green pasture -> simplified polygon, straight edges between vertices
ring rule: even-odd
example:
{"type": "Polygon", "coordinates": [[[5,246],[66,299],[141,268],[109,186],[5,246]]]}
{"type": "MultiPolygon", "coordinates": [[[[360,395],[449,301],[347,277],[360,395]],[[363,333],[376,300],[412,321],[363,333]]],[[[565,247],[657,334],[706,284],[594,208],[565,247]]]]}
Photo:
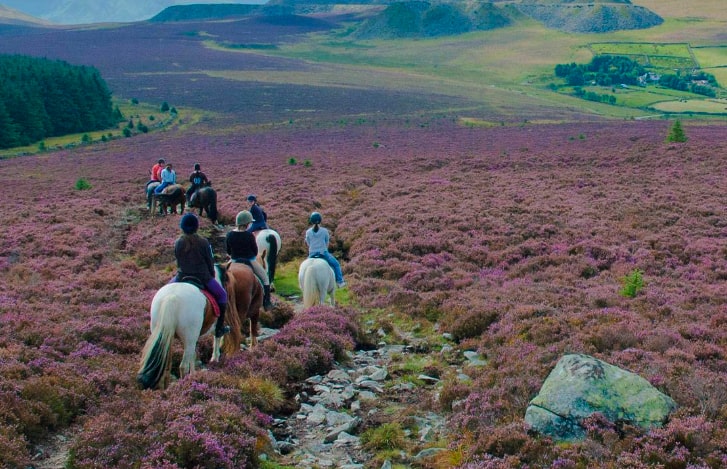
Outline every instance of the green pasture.
{"type": "Polygon", "coordinates": [[[640,42],[636,43],[624,42],[602,42],[589,44],[591,49],[596,55],[604,55],[602,54],[633,56],[639,55],[648,56],[657,56],[687,58],[691,58],[690,51],[690,47],[688,43],[663,44],[657,43],[648,43],[640,42]]]}
{"type": "MultiPolygon", "coordinates": [[[[578,109],[599,115],[616,118],[638,117],[654,114],[647,108],[672,96],[663,90],[638,90],[628,93],[617,92],[617,106],[590,102],[561,93],[555,93],[549,88],[550,84],[560,84],[554,76],[554,66],[561,63],[587,63],[597,53],[646,57],[651,65],[660,69],[692,68],[696,57],[701,66],[718,67],[727,63],[723,53],[727,44],[714,45],[714,38],[719,36],[715,28],[723,24],[707,16],[703,18],[668,19],[660,26],[644,30],[632,30],[601,34],[571,34],[549,29],[532,20],[523,20],[515,27],[445,37],[386,40],[358,40],[348,35],[348,30],[310,34],[305,41],[280,45],[276,48],[232,49],[211,41],[206,45],[233,53],[259,54],[299,59],[316,65],[315,71],[207,71],[209,75],[226,79],[361,89],[386,89],[400,91],[454,95],[472,101],[472,109],[485,108],[506,113],[518,108],[518,117],[527,114],[528,109],[578,109]]],[[[727,69],[711,68],[708,72],[714,74],[721,83],[722,72],[727,76],[727,69]]],[[[466,116],[468,109],[442,109],[466,116]]],[[[697,103],[694,95],[687,95],[687,102],[697,103]]],[[[674,100],[685,98],[677,93],[674,100]]]]}
{"type": "Polygon", "coordinates": [[[651,107],[660,111],[674,113],[688,113],[692,112],[710,114],[727,114],[727,99],[706,99],[702,100],[667,101],[652,104],[651,107]]]}
{"type": "Polygon", "coordinates": [[[727,45],[721,46],[692,47],[692,51],[701,68],[714,76],[722,87],[727,87],[727,45]]]}

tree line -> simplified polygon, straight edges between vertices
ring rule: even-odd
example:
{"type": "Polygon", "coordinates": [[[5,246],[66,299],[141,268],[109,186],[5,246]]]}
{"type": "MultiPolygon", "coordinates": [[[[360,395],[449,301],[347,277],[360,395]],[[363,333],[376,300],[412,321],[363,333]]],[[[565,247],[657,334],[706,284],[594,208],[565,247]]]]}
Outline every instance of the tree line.
{"type": "Polygon", "coordinates": [[[98,70],[93,67],[72,65],[67,62],[19,55],[0,55],[0,149],[27,145],[54,136],[105,129],[115,126],[123,117],[119,109],[112,106],[110,91],[98,70]]]}
{"type": "MultiPolygon", "coordinates": [[[[647,74],[645,67],[627,57],[622,56],[598,55],[587,64],[559,64],[555,66],[555,75],[564,79],[569,86],[577,86],[593,84],[600,86],[610,86],[623,84],[628,85],[645,85],[644,81],[640,78],[647,74]]],[[[659,76],[658,84],[664,87],[714,97],[719,86],[714,76],[700,70],[695,71],[679,71],[675,74],[663,74],[659,76]]]]}

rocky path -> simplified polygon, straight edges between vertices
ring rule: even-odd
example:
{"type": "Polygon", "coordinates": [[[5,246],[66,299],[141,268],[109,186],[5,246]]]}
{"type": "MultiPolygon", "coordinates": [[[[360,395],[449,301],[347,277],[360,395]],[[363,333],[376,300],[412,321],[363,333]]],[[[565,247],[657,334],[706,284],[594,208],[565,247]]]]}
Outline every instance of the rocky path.
{"type": "MultiPolygon", "coordinates": [[[[389,371],[393,356],[403,357],[416,353],[411,345],[389,345],[382,343],[374,350],[350,352],[350,363],[338,365],[324,376],[312,376],[304,382],[295,398],[300,405],[299,410],[286,418],[276,419],[270,437],[276,452],[276,461],[298,468],[330,468],[353,469],[361,468],[374,457],[362,444],[361,433],[365,427],[374,428],[380,423],[391,419],[391,414],[397,414],[397,409],[407,413],[407,418],[414,420],[418,433],[414,435],[407,431],[406,438],[422,449],[413,454],[402,452],[396,458],[397,463],[406,464],[435,454],[445,448],[429,447],[446,433],[445,418],[424,408],[423,402],[431,400],[438,378],[420,375],[419,379],[430,385],[426,387],[418,387],[409,382],[394,384],[389,371]]],[[[384,460],[381,467],[391,467],[392,461],[384,460]]]]}

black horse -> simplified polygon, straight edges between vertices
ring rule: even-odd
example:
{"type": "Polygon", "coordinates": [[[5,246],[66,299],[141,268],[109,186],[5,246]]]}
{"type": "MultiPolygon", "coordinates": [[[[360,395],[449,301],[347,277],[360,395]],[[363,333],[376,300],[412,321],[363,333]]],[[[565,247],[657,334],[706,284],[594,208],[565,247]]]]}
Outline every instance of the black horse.
{"type": "Polygon", "coordinates": [[[212,222],[216,224],[218,215],[217,206],[217,195],[215,190],[211,187],[207,186],[199,189],[193,193],[189,201],[190,207],[199,209],[198,214],[200,217],[205,210],[207,216],[212,222]]]}

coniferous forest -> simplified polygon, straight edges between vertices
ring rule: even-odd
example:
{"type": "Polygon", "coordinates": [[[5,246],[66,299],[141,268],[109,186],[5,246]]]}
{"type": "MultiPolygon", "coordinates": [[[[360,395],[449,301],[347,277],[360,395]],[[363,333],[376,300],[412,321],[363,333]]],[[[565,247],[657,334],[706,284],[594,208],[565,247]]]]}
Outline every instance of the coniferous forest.
{"type": "Polygon", "coordinates": [[[111,94],[99,71],[93,67],[71,65],[67,62],[16,55],[0,55],[0,149],[26,145],[54,136],[104,129],[115,125],[120,117],[118,110],[112,109],[111,94]]]}

